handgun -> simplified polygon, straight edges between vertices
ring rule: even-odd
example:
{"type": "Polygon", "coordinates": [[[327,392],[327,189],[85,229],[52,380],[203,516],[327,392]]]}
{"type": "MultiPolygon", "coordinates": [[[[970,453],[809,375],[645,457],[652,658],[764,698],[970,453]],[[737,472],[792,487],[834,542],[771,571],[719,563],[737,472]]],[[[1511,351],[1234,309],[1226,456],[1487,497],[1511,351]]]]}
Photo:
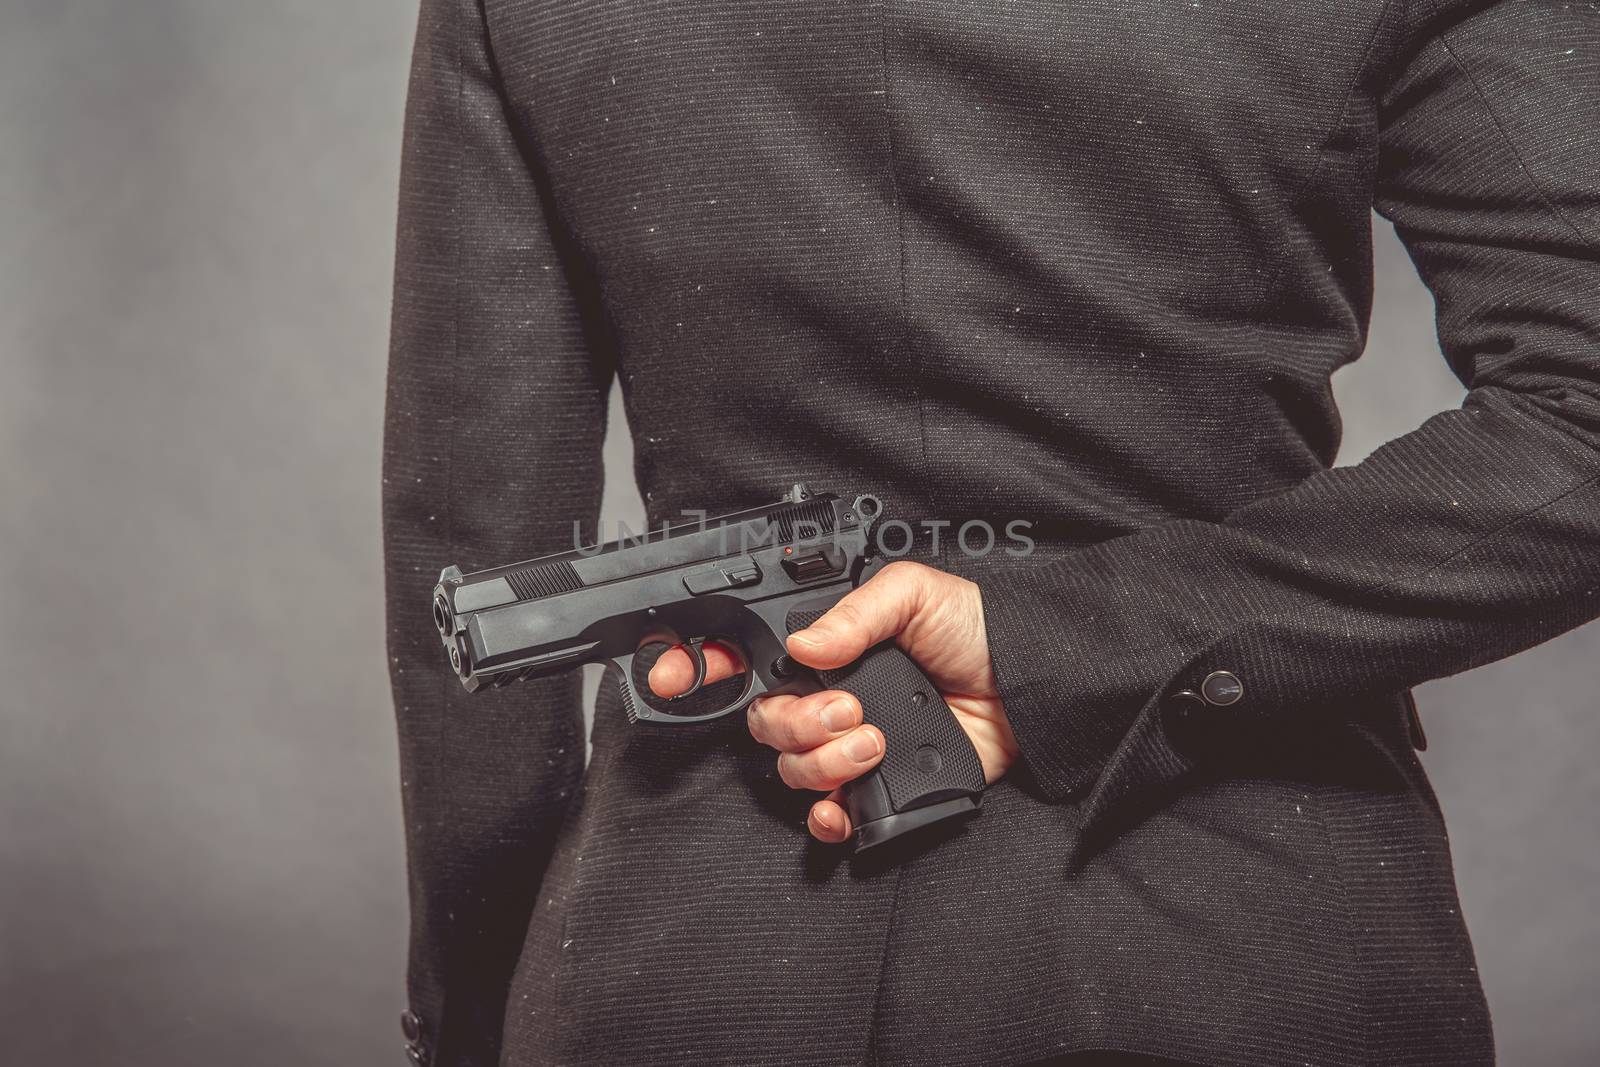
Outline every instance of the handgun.
{"type": "Polygon", "coordinates": [[[566,671],[588,663],[610,664],[624,713],[635,725],[666,726],[705,722],[741,711],[762,694],[804,694],[832,688],[852,693],[885,739],[885,754],[875,769],[843,787],[858,853],[913,831],[976,814],[984,785],[982,765],[969,739],[929,677],[891,639],[876,645],[848,666],[815,671],[787,656],[785,637],[812,624],[886,562],[871,533],[884,505],[871,494],[846,499],[797,484],[778,503],[663,527],[605,543],[469,573],[446,566],[433,593],[432,612],[451,666],[468,692],[566,671]],[[673,646],[687,651],[697,672],[690,690],[668,699],[654,694],[645,678],[650,664],[673,646]],[[741,658],[744,682],[718,682],[697,699],[708,674],[703,644],[712,640],[741,658]]]}

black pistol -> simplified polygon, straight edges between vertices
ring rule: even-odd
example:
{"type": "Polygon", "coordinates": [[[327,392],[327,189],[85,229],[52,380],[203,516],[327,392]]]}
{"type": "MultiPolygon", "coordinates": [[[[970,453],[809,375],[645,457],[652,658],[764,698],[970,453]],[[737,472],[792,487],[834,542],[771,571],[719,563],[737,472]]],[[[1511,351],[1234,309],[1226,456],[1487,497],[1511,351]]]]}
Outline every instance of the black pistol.
{"type": "Polygon", "coordinates": [[[469,692],[593,663],[614,663],[625,711],[634,723],[665,725],[705,722],[742,710],[760,695],[842,689],[858,697],[866,719],[885,736],[886,752],[878,767],[844,787],[858,852],[910,831],[976,813],[984,784],[982,767],[972,744],[930,680],[891,640],[869,649],[858,661],[837,670],[813,671],[786,656],[785,637],[810,625],[879,566],[869,531],[883,506],[866,494],[849,501],[797,485],[777,504],[669,527],[607,543],[468,574],[447,566],[433,594],[432,612],[452,667],[469,692]],[[703,643],[709,639],[737,653],[744,663],[743,688],[722,706],[707,709],[686,698],[699,691],[707,676],[703,643]],[[662,651],[683,646],[697,666],[692,689],[672,699],[654,695],[643,675],[662,651]]]}

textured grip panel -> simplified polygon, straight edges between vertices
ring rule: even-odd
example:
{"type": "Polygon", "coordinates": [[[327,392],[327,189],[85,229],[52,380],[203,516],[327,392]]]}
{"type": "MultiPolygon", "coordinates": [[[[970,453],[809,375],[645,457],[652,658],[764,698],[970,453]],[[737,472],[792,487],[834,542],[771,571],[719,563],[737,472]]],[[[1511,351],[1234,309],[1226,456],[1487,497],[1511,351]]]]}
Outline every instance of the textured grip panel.
{"type": "MultiPolygon", "coordinates": [[[[846,690],[859,698],[866,721],[881,729],[886,741],[886,756],[873,773],[849,784],[846,792],[869,793],[873,776],[880,778],[891,809],[883,815],[894,814],[957,797],[978,795],[985,785],[981,763],[967,735],[927,676],[892,640],[874,647],[855,662],[837,670],[816,672],[825,688],[846,690]]],[[[820,610],[790,612],[786,622],[790,633],[805,628],[825,613],[820,610]]]]}

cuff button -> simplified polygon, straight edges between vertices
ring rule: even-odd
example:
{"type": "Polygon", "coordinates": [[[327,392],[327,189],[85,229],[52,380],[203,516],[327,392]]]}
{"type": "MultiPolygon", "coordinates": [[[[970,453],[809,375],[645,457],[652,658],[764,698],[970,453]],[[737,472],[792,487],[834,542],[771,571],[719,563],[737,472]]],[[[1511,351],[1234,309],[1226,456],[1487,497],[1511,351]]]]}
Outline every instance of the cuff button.
{"type": "Polygon", "coordinates": [[[413,1043],[406,1046],[405,1050],[409,1061],[416,1067],[427,1067],[429,1060],[426,1049],[418,1044],[413,1043]]]}
{"type": "Polygon", "coordinates": [[[1244,690],[1242,682],[1234,673],[1224,670],[1210,672],[1201,682],[1200,693],[1206,704],[1218,707],[1225,707],[1236,703],[1242,698],[1244,690]]]}
{"type": "Polygon", "coordinates": [[[422,1030],[422,1023],[420,1018],[414,1011],[407,1009],[401,1013],[400,1022],[402,1033],[408,1042],[417,1042],[421,1036],[422,1030]]]}
{"type": "Polygon", "coordinates": [[[1173,693],[1168,696],[1166,703],[1169,713],[1177,719],[1185,719],[1194,711],[1207,706],[1201,694],[1193,690],[1185,689],[1173,693]]]}

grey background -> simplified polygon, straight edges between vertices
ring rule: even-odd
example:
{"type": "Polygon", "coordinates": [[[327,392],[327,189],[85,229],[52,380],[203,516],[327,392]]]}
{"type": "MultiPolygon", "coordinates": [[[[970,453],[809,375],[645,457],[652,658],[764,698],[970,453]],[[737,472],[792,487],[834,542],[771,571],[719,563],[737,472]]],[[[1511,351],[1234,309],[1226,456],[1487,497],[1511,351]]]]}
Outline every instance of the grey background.
{"type": "MultiPolygon", "coordinates": [[[[0,1008],[7,1064],[271,1066],[401,1063],[398,1034],[405,908],[396,764],[382,642],[378,508],[380,427],[400,124],[415,4],[352,0],[258,4],[212,0],[3,0],[0,12],[0,589],[0,1008]]],[[[1508,1065],[1584,1065],[1600,1052],[1600,927],[1590,910],[1598,866],[1595,686],[1600,627],[1591,625],[1523,655],[1418,691],[1434,748],[1425,756],[1451,822],[1461,886],[1508,1065]]],[[[1368,355],[1337,378],[1350,462],[1461,396],[1435,350],[1429,300],[1387,229],[1380,226],[1377,316],[1368,355]]],[[[624,436],[613,433],[609,517],[637,517],[624,436]]]]}

